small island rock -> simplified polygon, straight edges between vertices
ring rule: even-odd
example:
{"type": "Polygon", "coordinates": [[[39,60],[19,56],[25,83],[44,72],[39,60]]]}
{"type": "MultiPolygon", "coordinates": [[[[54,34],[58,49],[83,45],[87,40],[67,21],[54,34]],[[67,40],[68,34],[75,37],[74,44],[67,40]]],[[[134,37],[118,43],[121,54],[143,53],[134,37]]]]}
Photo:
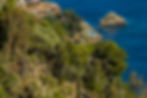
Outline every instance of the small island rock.
{"type": "Polygon", "coordinates": [[[103,28],[117,28],[122,27],[126,25],[126,20],[124,18],[113,12],[109,12],[111,13],[108,13],[105,17],[100,20],[100,26],[103,28]]]}

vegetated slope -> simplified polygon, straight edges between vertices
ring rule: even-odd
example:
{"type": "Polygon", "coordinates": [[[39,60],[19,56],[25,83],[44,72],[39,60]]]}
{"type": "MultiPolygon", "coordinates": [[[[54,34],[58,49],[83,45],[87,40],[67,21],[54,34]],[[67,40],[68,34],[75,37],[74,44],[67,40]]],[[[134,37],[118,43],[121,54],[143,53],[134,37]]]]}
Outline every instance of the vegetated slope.
{"type": "Polygon", "coordinates": [[[82,32],[84,28],[81,27],[80,22],[83,20],[71,12],[63,12],[59,15],[53,16],[49,16],[41,19],[31,15],[21,9],[16,7],[14,2],[7,0],[5,4],[1,6],[0,13],[0,97],[3,98],[137,98],[135,93],[128,84],[122,82],[120,76],[126,68],[126,55],[124,51],[117,45],[113,42],[108,42],[102,41],[92,42],[87,36],[83,36],[82,32]],[[80,34],[80,39],[74,41],[74,34],[80,34]]]}

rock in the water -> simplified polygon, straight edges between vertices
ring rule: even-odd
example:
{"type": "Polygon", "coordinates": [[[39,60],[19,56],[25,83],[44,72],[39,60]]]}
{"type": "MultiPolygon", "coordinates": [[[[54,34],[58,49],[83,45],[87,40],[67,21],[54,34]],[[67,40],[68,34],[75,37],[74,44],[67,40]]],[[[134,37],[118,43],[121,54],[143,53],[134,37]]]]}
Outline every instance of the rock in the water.
{"type": "Polygon", "coordinates": [[[101,27],[104,28],[111,28],[109,29],[113,28],[117,28],[122,27],[126,25],[126,20],[124,18],[113,12],[109,12],[111,13],[108,13],[105,17],[101,19],[100,24],[101,27]]]}

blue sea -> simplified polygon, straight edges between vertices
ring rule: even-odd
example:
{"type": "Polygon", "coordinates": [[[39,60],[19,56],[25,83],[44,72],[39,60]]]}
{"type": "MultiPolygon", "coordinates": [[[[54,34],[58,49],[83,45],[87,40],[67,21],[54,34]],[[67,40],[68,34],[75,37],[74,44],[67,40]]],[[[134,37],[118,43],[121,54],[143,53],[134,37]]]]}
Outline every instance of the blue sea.
{"type": "Polygon", "coordinates": [[[135,71],[137,72],[139,76],[143,77],[144,80],[147,80],[147,76],[146,78],[147,72],[147,0],[51,0],[57,2],[62,8],[64,10],[73,10],[79,15],[85,19],[85,20],[99,31],[106,41],[110,39],[113,40],[117,43],[118,43],[120,47],[124,49],[128,55],[128,60],[127,58],[128,66],[128,67],[126,71],[123,76],[124,79],[127,79],[130,73],[130,72],[135,71]],[[113,11],[124,17],[127,21],[128,22],[127,26],[118,31],[114,33],[104,33],[104,32],[100,30],[99,25],[98,25],[101,18],[111,11],[113,11]]]}

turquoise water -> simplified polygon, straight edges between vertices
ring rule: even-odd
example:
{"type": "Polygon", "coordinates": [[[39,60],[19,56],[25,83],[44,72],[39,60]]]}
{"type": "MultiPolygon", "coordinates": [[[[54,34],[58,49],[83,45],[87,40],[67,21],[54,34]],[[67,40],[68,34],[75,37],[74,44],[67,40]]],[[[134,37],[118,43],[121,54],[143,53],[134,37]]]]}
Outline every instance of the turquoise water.
{"type": "Polygon", "coordinates": [[[53,0],[51,1],[56,1],[64,10],[68,9],[73,10],[82,17],[89,23],[93,26],[99,31],[100,31],[104,38],[106,40],[110,39],[116,41],[127,53],[129,57],[128,56],[128,60],[129,66],[127,70],[124,74],[124,79],[127,79],[128,76],[131,71],[135,71],[146,80],[147,80],[147,77],[145,77],[147,74],[147,0],[53,0]],[[115,11],[126,19],[128,23],[128,25],[124,28],[115,33],[108,33],[104,32],[100,29],[98,25],[99,21],[105,14],[109,12],[110,11],[115,11]]]}

